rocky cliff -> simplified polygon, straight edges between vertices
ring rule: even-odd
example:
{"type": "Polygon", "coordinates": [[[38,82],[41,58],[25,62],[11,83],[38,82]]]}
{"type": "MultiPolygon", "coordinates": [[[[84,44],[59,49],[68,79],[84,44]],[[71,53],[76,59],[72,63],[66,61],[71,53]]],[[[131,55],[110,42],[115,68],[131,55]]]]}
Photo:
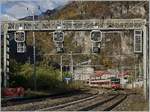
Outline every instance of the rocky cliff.
{"type": "MultiPolygon", "coordinates": [[[[148,19],[148,2],[142,1],[137,2],[133,1],[116,2],[106,1],[108,2],[100,1],[92,1],[84,2],[76,1],[72,1],[63,7],[53,10],[49,10],[45,12],[44,12],[38,17],[37,18],[41,20],[64,19],[104,19],[108,18],[117,19],[128,19],[139,18],[148,19]]],[[[104,33],[103,36],[103,40],[101,46],[101,53],[97,55],[92,56],[88,55],[83,57],[84,56],[76,56],[74,57],[75,61],[75,63],[79,62],[84,61],[91,58],[93,59],[92,63],[95,64],[101,64],[107,67],[114,67],[119,66],[120,62],[121,62],[127,65],[133,64],[133,60],[135,56],[133,52],[133,31],[121,31],[123,32],[115,33],[104,33]],[[119,60],[122,58],[122,61],[119,60]],[[122,55],[122,57],[119,56],[122,55]]],[[[68,53],[71,51],[75,52],[84,53],[90,53],[91,46],[90,37],[89,39],[90,33],[91,32],[86,31],[82,32],[76,31],[77,32],[70,31],[69,32],[65,32],[65,39],[64,44],[65,52],[68,53]]],[[[35,33],[36,39],[37,60],[38,58],[40,63],[42,61],[49,63],[47,62],[52,61],[56,61],[58,64],[60,60],[53,56],[43,55],[44,54],[55,53],[55,48],[54,44],[52,40],[52,32],[37,32],[35,33]]],[[[27,32],[27,47],[28,45],[27,60],[29,56],[31,59],[32,57],[32,32],[27,32]]],[[[28,17],[20,20],[29,20],[32,18],[28,17]]],[[[68,57],[66,56],[66,61],[68,57]]]]}

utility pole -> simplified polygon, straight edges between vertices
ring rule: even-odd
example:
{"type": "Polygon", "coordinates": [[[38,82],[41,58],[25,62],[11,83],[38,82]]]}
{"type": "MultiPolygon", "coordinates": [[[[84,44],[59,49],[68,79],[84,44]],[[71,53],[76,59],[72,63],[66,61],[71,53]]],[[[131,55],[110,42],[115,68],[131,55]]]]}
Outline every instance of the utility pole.
{"type": "Polygon", "coordinates": [[[38,89],[37,88],[36,79],[36,61],[35,48],[35,34],[33,30],[33,62],[34,60],[33,65],[33,69],[34,83],[34,90],[38,89]]]}
{"type": "MultiPolygon", "coordinates": [[[[33,44],[32,42],[33,46],[33,78],[34,88],[35,92],[37,90],[37,86],[36,75],[36,53],[35,42],[35,38],[34,25],[33,25],[33,34],[32,32],[33,40],[33,44]]],[[[32,16],[32,18],[33,24],[35,24],[34,11],[31,10],[32,16]]],[[[28,7],[27,10],[29,10],[28,7]]]]}
{"type": "MultiPolygon", "coordinates": [[[[0,79],[2,79],[2,63],[1,64],[2,57],[2,53],[1,55],[2,51],[1,53],[2,49],[1,48],[0,50],[0,79]]],[[[2,38],[0,38],[0,47],[2,48],[2,38]]],[[[0,85],[2,88],[2,80],[0,81],[0,85]]],[[[0,29],[1,31],[1,27],[0,29]]],[[[0,103],[1,103],[1,102],[0,101],[0,103]]]]}
{"type": "Polygon", "coordinates": [[[61,81],[63,80],[63,76],[62,69],[63,65],[62,67],[62,62],[63,56],[61,54],[60,61],[60,69],[61,81]]]}
{"type": "MultiPolygon", "coordinates": [[[[8,23],[6,22],[4,25],[4,56],[3,54],[4,58],[3,56],[4,60],[4,65],[3,63],[4,67],[3,65],[4,77],[4,88],[7,88],[8,86],[8,82],[7,79],[8,81],[8,77],[9,67],[8,69],[9,63],[9,56],[8,51],[9,53],[9,48],[7,46],[9,45],[9,41],[8,30],[8,23]]],[[[6,21],[8,20],[6,17],[6,21]]]]}
{"type": "Polygon", "coordinates": [[[72,79],[73,77],[73,61],[72,52],[70,53],[71,63],[71,69],[72,79]]]}
{"type": "MultiPolygon", "coordinates": [[[[150,24],[149,24],[147,32],[148,37],[149,37],[147,43],[148,41],[148,54],[149,52],[148,57],[148,97],[150,102],[150,94],[149,96],[150,92],[150,84],[149,86],[150,82],[149,84],[150,80],[150,36],[149,38],[150,34],[149,36],[150,29],[149,26],[150,28],[150,24]]],[[[150,21],[150,14],[149,16],[149,23],[150,21]]],[[[150,3],[149,1],[149,5],[150,7],[150,3]]],[[[150,104],[149,107],[150,109],[150,104]]]]}
{"type": "Polygon", "coordinates": [[[148,97],[147,92],[147,88],[148,90],[147,85],[147,39],[146,30],[146,26],[143,26],[143,69],[144,73],[143,71],[144,76],[143,79],[144,84],[144,88],[143,88],[145,100],[147,100],[147,95],[148,97]]]}
{"type": "MultiPolygon", "coordinates": [[[[38,89],[37,88],[36,79],[36,57],[35,52],[36,54],[35,43],[35,37],[34,26],[33,29],[33,58],[34,60],[33,69],[34,83],[34,90],[38,89]]],[[[34,22],[34,12],[33,14],[33,24],[34,22]]]]}
{"type": "Polygon", "coordinates": [[[149,51],[150,47],[149,46],[150,42],[149,44],[150,39],[149,36],[149,31],[148,33],[149,29],[149,26],[145,28],[148,28],[146,29],[146,33],[147,39],[146,37],[147,41],[146,39],[147,45],[147,77],[146,75],[147,83],[147,98],[149,98],[149,90],[150,92],[149,87],[149,82],[150,78],[149,80],[150,71],[149,73],[150,68],[149,70],[150,62],[149,64],[150,56],[149,58],[150,51],[149,53],[150,49],[149,51]]]}
{"type": "Polygon", "coordinates": [[[134,60],[134,78],[133,83],[134,81],[133,85],[134,83],[134,88],[136,88],[135,86],[136,78],[137,70],[136,63],[137,65],[136,61],[137,62],[136,60],[137,58],[135,53],[134,60]]]}
{"type": "MultiPolygon", "coordinates": [[[[148,27],[148,31],[147,31],[149,39],[148,40],[149,44],[148,49],[149,54],[148,55],[148,85],[149,89],[148,87],[149,91],[148,92],[149,102],[150,100],[150,94],[149,96],[150,92],[150,84],[149,86],[150,83],[149,84],[150,80],[150,36],[149,38],[150,34],[149,36],[150,29],[149,26],[150,28],[150,24],[148,27]]],[[[149,23],[150,21],[150,14],[149,16],[149,23]]],[[[149,5],[150,7],[150,3],[149,1],[149,5]]],[[[150,106],[149,107],[150,109],[150,106]]]]}

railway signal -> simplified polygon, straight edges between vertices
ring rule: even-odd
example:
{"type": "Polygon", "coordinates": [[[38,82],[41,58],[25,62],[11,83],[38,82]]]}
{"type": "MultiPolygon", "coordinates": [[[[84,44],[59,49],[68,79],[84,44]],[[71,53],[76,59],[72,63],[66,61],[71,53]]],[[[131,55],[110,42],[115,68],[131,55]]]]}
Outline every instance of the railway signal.
{"type": "Polygon", "coordinates": [[[63,42],[64,40],[64,32],[60,31],[55,31],[53,34],[53,41],[56,42],[63,42]]]}
{"type": "Polygon", "coordinates": [[[99,53],[100,52],[100,48],[98,47],[92,47],[92,52],[95,53],[99,53]]]}
{"type": "Polygon", "coordinates": [[[100,47],[101,47],[99,42],[93,42],[92,45],[92,52],[95,53],[100,53],[100,47]]]}
{"type": "Polygon", "coordinates": [[[26,46],[24,42],[17,42],[17,53],[25,53],[26,51],[26,46]]]}
{"type": "Polygon", "coordinates": [[[64,39],[64,32],[60,31],[55,31],[53,34],[53,41],[55,42],[56,50],[57,53],[63,53],[64,51],[63,45],[64,39]]]}
{"type": "Polygon", "coordinates": [[[142,46],[143,41],[142,43],[143,39],[142,41],[142,30],[134,30],[134,53],[142,53],[143,46],[142,48],[143,44],[142,46]]]}
{"type": "Polygon", "coordinates": [[[102,32],[99,30],[93,30],[92,32],[91,30],[90,37],[91,41],[96,42],[101,42],[102,40],[102,32]]]}
{"type": "Polygon", "coordinates": [[[102,40],[102,32],[99,30],[93,30],[92,32],[91,30],[90,37],[90,38],[92,42],[92,52],[95,53],[100,53],[100,44],[102,40]]]}
{"type": "Polygon", "coordinates": [[[15,34],[15,40],[17,44],[17,53],[25,53],[26,51],[25,38],[25,31],[16,31],[15,34]]]}
{"type": "Polygon", "coordinates": [[[15,34],[15,41],[18,42],[25,42],[25,32],[23,31],[16,31],[15,34]]]}
{"type": "Polygon", "coordinates": [[[64,52],[63,43],[61,43],[57,42],[56,45],[56,49],[57,53],[63,53],[64,52]]]}

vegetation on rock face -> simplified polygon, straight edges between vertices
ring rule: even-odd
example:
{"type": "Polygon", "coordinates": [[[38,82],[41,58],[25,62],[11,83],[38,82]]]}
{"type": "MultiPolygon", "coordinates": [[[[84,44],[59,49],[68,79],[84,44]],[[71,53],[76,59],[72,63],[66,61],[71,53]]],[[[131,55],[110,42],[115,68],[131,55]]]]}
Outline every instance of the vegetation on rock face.
{"type": "Polygon", "coordinates": [[[148,18],[148,2],[142,1],[144,2],[132,1],[123,1],[119,2],[115,1],[116,2],[106,1],[107,2],[101,1],[102,2],[96,1],[89,1],[83,2],[79,1],[75,1],[68,4],[59,11],[54,13],[54,14],[50,16],[54,17],[50,19],[96,19],[94,18],[101,19],[111,18],[114,19],[119,19],[124,18],[122,19],[137,18],[148,18]]]}

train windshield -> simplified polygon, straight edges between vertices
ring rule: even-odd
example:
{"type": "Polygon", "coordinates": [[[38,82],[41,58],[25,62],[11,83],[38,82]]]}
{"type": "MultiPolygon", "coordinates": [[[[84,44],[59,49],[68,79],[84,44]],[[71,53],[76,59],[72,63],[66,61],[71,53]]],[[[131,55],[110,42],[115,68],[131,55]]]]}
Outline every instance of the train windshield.
{"type": "Polygon", "coordinates": [[[120,79],[116,78],[113,78],[112,77],[111,82],[116,84],[120,84],[120,79]]]}

